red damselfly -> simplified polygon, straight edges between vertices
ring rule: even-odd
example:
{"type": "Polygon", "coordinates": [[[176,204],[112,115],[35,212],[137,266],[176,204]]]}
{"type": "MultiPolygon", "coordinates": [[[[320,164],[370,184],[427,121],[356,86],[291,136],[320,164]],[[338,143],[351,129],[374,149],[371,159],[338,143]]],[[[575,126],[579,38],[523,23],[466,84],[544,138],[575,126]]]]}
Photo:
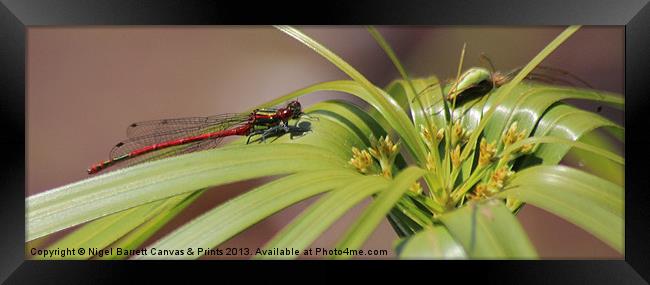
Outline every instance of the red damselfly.
{"type": "Polygon", "coordinates": [[[244,113],[224,114],[207,117],[192,117],[146,121],[131,124],[127,129],[127,139],[115,145],[110,152],[109,159],[100,162],[93,165],[87,170],[88,174],[94,174],[118,163],[125,166],[164,157],[192,152],[215,147],[220,143],[223,138],[231,136],[248,136],[247,145],[254,136],[260,136],[257,140],[263,142],[269,137],[289,133],[303,133],[310,130],[303,126],[289,125],[288,120],[297,119],[303,114],[299,101],[291,101],[285,107],[276,108],[257,109],[250,113],[244,113]]]}

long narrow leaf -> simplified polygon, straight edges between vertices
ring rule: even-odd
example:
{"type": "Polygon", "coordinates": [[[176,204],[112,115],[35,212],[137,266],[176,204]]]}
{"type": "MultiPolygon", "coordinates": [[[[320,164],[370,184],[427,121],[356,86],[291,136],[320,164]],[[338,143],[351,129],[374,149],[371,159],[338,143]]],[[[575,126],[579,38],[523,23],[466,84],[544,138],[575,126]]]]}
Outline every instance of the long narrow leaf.
{"type": "Polygon", "coordinates": [[[212,186],[259,177],[311,170],[339,168],[347,163],[329,154],[328,150],[311,146],[294,144],[269,144],[265,145],[225,147],[152,162],[117,171],[28,197],[26,203],[27,241],[97,218],[147,203],[212,186]]]}
{"type": "MultiPolygon", "coordinates": [[[[367,176],[329,193],[312,205],[288,225],[269,242],[265,246],[265,250],[271,250],[275,248],[293,248],[302,251],[314,241],[338,219],[351,208],[366,198],[386,187],[387,181],[377,176],[367,176]]],[[[278,258],[287,259],[292,259],[298,256],[293,254],[280,256],[267,254],[254,257],[260,259],[274,259],[278,258]]]]}
{"type": "Polygon", "coordinates": [[[512,81],[506,84],[496,91],[495,98],[495,102],[484,115],[479,125],[469,138],[469,145],[465,147],[461,156],[462,160],[466,159],[473,150],[477,143],[478,138],[481,134],[486,125],[490,120],[493,114],[502,101],[506,99],[513,89],[540,63],[560,45],[581,27],[579,26],[570,26],[559,35],[532,59],[515,77],[512,81]]]}
{"type": "MultiPolygon", "coordinates": [[[[206,190],[202,190],[193,193],[183,200],[150,220],[141,225],[134,230],[123,237],[115,243],[110,245],[111,248],[119,248],[127,250],[127,254],[118,254],[117,250],[114,250],[111,254],[96,258],[101,259],[125,259],[129,257],[128,250],[136,250],[148,239],[153,235],[169,221],[172,219],[204,193],[206,190]]],[[[175,198],[171,198],[165,201],[169,201],[175,198]]]]}
{"type": "Polygon", "coordinates": [[[376,137],[384,136],[386,133],[378,123],[364,111],[352,104],[344,101],[334,100],[321,102],[313,105],[308,109],[312,111],[312,113],[324,116],[328,116],[348,129],[353,136],[363,141],[366,146],[370,146],[369,136],[372,135],[376,137]]]}
{"type": "MultiPolygon", "coordinates": [[[[176,250],[190,247],[208,249],[217,246],[247,228],[276,212],[302,200],[364,177],[350,170],[344,169],[338,170],[315,171],[295,174],[266,184],[239,196],[211,210],[159,240],[151,246],[160,249],[176,250]]],[[[197,258],[204,254],[197,251],[197,255],[169,256],[136,256],[135,259],[151,259],[168,258],[191,259],[197,258]]]]}
{"type": "Polygon", "coordinates": [[[277,28],[286,33],[315,51],[335,65],[348,75],[366,91],[365,96],[360,98],[366,101],[378,110],[384,115],[390,124],[402,138],[405,144],[410,151],[419,162],[424,165],[425,161],[424,145],[415,132],[410,121],[398,103],[395,101],[382,90],[374,85],[355,69],[341,58],[319,43],[296,29],[290,27],[282,26],[277,28]]]}
{"type": "MultiPolygon", "coordinates": [[[[538,126],[534,133],[534,137],[551,136],[577,141],[581,141],[582,136],[591,132],[596,129],[605,127],[622,130],[622,127],[598,115],[575,108],[564,104],[560,104],[550,109],[540,121],[538,126]]],[[[535,149],[534,156],[542,160],[542,164],[556,164],[560,162],[565,155],[571,148],[571,146],[553,144],[551,145],[541,145],[535,149]]],[[[535,162],[531,159],[527,159],[523,165],[530,165],[535,162]]],[[[610,148],[603,148],[612,151],[617,150],[610,148]]]]}
{"type": "Polygon", "coordinates": [[[517,220],[501,201],[494,200],[490,200],[483,203],[472,203],[468,204],[462,208],[441,216],[440,219],[449,230],[453,237],[462,244],[466,252],[471,258],[484,259],[499,259],[506,258],[529,259],[537,258],[536,252],[523,229],[517,220]]]}
{"type": "MultiPolygon", "coordinates": [[[[416,167],[409,167],[398,174],[392,182],[388,185],[386,190],[382,191],[372,203],[349,229],[337,245],[336,248],[343,249],[355,250],[361,247],[366,240],[372,233],[386,215],[413,183],[424,174],[424,170],[416,167]]],[[[335,255],[334,258],[350,258],[350,255],[335,255]]]]}
{"type": "Polygon", "coordinates": [[[557,166],[539,166],[531,167],[516,173],[507,186],[508,190],[501,193],[499,197],[511,197],[544,209],[565,219],[590,232],[613,247],[619,252],[623,253],[623,188],[609,181],[569,167],[556,165],[557,166]]]}
{"type": "MultiPolygon", "coordinates": [[[[398,97],[402,99],[407,99],[406,104],[400,102],[403,109],[406,110],[411,109],[412,113],[416,108],[420,113],[424,113],[426,106],[423,104],[420,96],[417,96],[417,92],[415,87],[408,74],[397,57],[395,53],[388,43],[377,29],[369,25],[368,30],[372,37],[376,40],[379,45],[385,52],[392,62],[398,71],[401,76],[403,81],[407,83],[410,92],[414,94],[413,96],[418,105],[417,107],[413,106],[408,107],[413,100],[414,99],[410,99],[401,97],[398,97]]],[[[432,128],[433,123],[431,120],[430,116],[424,116],[424,121],[423,119],[422,125],[428,128],[432,128]]],[[[414,121],[417,127],[417,118],[414,117],[414,121]]],[[[424,86],[421,90],[425,88],[424,86]]]]}
{"type": "Polygon", "coordinates": [[[578,148],[583,150],[588,151],[594,154],[602,156],[620,164],[624,164],[624,158],[616,154],[606,150],[584,143],[551,136],[547,136],[545,137],[531,137],[517,142],[513,144],[508,146],[504,151],[504,155],[507,155],[526,144],[534,144],[547,143],[562,144],[571,147],[578,148]]]}
{"type": "MultiPolygon", "coordinates": [[[[509,127],[511,123],[517,122],[520,129],[526,129],[528,134],[533,130],[535,126],[547,109],[555,103],[563,100],[572,99],[587,100],[599,102],[618,102],[622,103],[622,97],[603,92],[599,92],[591,90],[553,86],[548,86],[537,84],[522,83],[513,90],[508,98],[499,104],[499,108],[493,114],[492,119],[486,127],[485,132],[485,137],[489,142],[501,135],[503,131],[509,127]]],[[[487,106],[491,106],[489,100],[487,106]]],[[[592,116],[598,116],[592,113],[592,116]]]]}
{"type": "MultiPolygon", "coordinates": [[[[102,249],[119,239],[138,226],[153,218],[156,215],[175,205],[186,198],[188,194],[182,194],[166,200],[157,201],[114,214],[91,222],[59,240],[50,246],[49,249],[64,248],[89,248],[102,249]]],[[[87,251],[82,255],[75,255],[63,257],[66,259],[87,259],[93,256],[92,251],[87,251]]]]}
{"type": "Polygon", "coordinates": [[[437,225],[432,227],[426,227],[421,231],[412,236],[402,240],[396,245],[396,250],[400,259],[465,259],[467,256],[462,246],[458,243],[457,243],[444,226],[437,225]]]}
{"type": "MultiPolygon", "coordinates": [[[[601,156],[596,156],[591,153],[590,152],[578,149],[571,149],[566,155],[565,159],[577,166],[577,167],[595,175],[606,179],[624,187],[625,181],[625,166],[612,161],[601,156]]],[[[605,149],[615,149],[618,147],[605,136],[601,132],[593,131],[584,136],[579,141],[605,149]]],[[[624,151],[621,147],[620,152],[624,151]]]]}

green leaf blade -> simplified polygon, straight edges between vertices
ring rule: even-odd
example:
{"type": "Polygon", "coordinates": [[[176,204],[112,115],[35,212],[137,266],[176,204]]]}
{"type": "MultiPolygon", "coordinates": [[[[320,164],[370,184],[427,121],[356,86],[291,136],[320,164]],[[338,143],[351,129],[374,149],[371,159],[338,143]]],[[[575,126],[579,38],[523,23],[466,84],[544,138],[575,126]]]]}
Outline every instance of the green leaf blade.
{"type": "MultiPolygon", "coordinates": [[[[295,174],[268,183],[235,198],[209,211],[154,243],[152,247],[163,249],[175,249],[191,247],[196,248],[212,248],[227,240],[238,233],[276,212],[302,200],[345,184],[361,176],[351,170],[341,169],[339,170],[331,170],[307,172],[295,174]]],[[[189,256],[138,256],[134,259],[178,258],[185,259],[197,258],[201,255],[189,256]]]]}
{"type": "MultiPolygon", "coordinates": [[[[425,173],[425,170],[415,167],[409,167],[399,173],[387,187],[387,189],[381,192],[378,196],[350,228],[337,245],[336,248],[344,250],[345,249],[355,250],[361,247],[365,241],[403,195],[413,183],[425,173]]],[[[338,255],[333,258],[349,258],[352,256],[346,255],[338,255]]]]}
{"type": "Polygon", "coordinates": [[[413,125],[404,111],[399,104],[384,91],[374,85],[355,69],[341,58],[319,43],[298,30],[291,27],[283,26],[277,28],[309,47],[332,63],[358,83],[361,88],[365,89],[366,93],[356,93],[359,95],[365,95],[360,98],[366,101],[383,114],[388,122],[402,138],[406,146],[413,155],[423,166],[426,162],[424,145],[413,128],[413,125]]]}
{"type": "Polygon", "coordinates": [[[536,206],[559,216],[584,229],[610,245],[619,252],[623,253],[623,198],[624,192],[622,187],[606,180],[569,167],[556,165],[557,166],[535,166],[516,173],[508,184],[507,190],[498,195],[502,197],[512,197],[516,199],[536,206]]]}
{"type": "Polygon", "coordinates": [[[501,201],[493,200],[489,200],[483,203],[471,203],[461,208],[449,213],[443,215],[439,218],[444,224],[454,238],[462,244],[466,252],[471,258],[482,259],[502,259],[506,258],[525,259],[537,259],[537,254],[535,250],[523,229],[517,220],[501,201]]]}
{"type": "Polygon", "coordinates": [[[454,240],[445,227],[437,225],[432,227],[426,227],[421,231],[410,237],[404,239],[399,242],[396,247],[397,254],[400,259],[466,259],[467,256],[462,246],[454,240]]]}
{"type": "MultiPolygon", "coordinates": [[[[168,206],[165,210],[158,214],[153,218],[147,221],[133,230],[110,246],[113,248],[119,248],[127,250],[136,250],[148,239],[152,236],[161,228],[204,193],[206,190],[201,190],[186,196],[187,197],[179,202],[174,197],[164,201],[168,206]]],[[[127,254],[120,254],[115,250],[112,254],[96,257],[97,259],[110,260],[126,259],[130,256],[127,254]]]]}
{"type": "MultiPolygon", "coordinates": [[[[265,245],[265,249],[282,248],[294,248],[302,251],[314,241],[320,234],[326,230],[347,211],[364,199],[386,187],[386,180],[377,176],[365,176],[355,181],[351,182],[340,188],[329,193],[312,205],[288,225],[269,242],[265,245]]],[[[278,258],[289,259],[297,258],[297,255],[276,256],[270,255],[256,256],[257,259],[274,259],[278,258]]]]}
{"type": "Polygon", "coordinates": [[[91,220],[140,205],[212,186],[254,178],[303,171],[339,168],[346,165],[345,161],[329,154],[328,150],[307,145],[291,144],[268,144],[225,147],[152,162],[113,172],[28,197],[26,201],[27,241],[91,220]]]}
{"type": "MultiPolygon", "coordinates": [[[[101,249],[105,248],[131,231],[135,228],[150,220],[159,214],[166,211],[169,207],[174,205],[185,199],[189,195],[179,195],[166,200],[158,201],[143,205],[102,218],[91,222],[85,225],[64,237],[48,247],[49,249],[64,248],[88,248],[101,249]]],[[[77,255],[67,256],[62,259],[87,259],[93,256],[89,250],[84,255],[77,255]]]]}

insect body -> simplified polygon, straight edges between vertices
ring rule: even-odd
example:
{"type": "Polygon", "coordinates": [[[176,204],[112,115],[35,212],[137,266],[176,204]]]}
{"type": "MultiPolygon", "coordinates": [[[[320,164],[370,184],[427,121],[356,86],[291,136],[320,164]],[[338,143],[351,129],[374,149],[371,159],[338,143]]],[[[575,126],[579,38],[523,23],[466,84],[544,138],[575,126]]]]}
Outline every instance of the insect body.
{"type": "MultiPolygon", "coordinates": [[[[473,67],[468,69],[459,76],[458,79],[452,82],[448,91],[443,97],[446,101],[463,100],[469,97],[480,97],[490,92],[490,91],[503,85],[512,79],[515,74],[520,71],[520,69],[516,69],[506,74],[496,71],[495,70],[493,65],[487,56],[481,54],[481,59],[489,64],[492,71],[486,68],[480,67],[473,67]]],[[[438,85],[440,83],[434,83],[420,92],[414,99],[423,94],[425,90],[438,85]]]]}
{"type": "Polygon", "coordinates": [[[275,136],[285,133],[303,133],[309,130],[304,127],[291,126],[287,123],[291,119],[297,119],[303,114],[300,103],[296,101],[292,101],[282,108],[258,109],[248,114],[226,114],[207,117],[194,117],[148,121],[131,124],[127,130],[128,139],[117,144],[110,152],[109,159],[93,165],[86,171],[91,175],[119,162],[135,162],[154,159],[156,154],[160,156],[168,156],[196,151],[213,147],[219,144],[224,137],[235,136],[248,136],[247,145],[256,134],[261,136],[259,140],[263,141],[270,136],[275,136]],[[173,147],[185,146],[181,150],[173,147]],[[161,153],[162,149],[170,151],[161,153]]]}
{"type": "MultiPolygon", "coordinates": [[[[480,97],[488,93],[495,88],[498,88],[512,80],[524,67],[516,68],[506,73],[502,73],[496,70],[490,59],[484,54],[479,58],[490,66],[490,70],[480,67],[473,67],[464,72],[452,86],[445,99],[450,101],[457,98],[468,97],[472,95],[480,97]]],[[[591,88],[591,85],[577,76],[567,71],[557,68],[542,66],[537,66],[535,69],[539,71],[529,73],[526,77],[526,79],[549,83],[559,83],[573,85],[571,81],[559,77],[566,77],[579,82],[585,86],[591,88]]]]}
{"type": "Polygon", "coordinates": [[[499,72],[491,72],[487,69],[479,67],[472,67],[463,73],[457,81],[451,87],[445,99],[450,101],[457,98],[463,94],[478,93],[482,93],[481,95],[485,94],[493,89],[501,86],[509,81],[511,77],[510,75],[504,75],[499,72]]]}
{"type": "MultiPolygon", "coordinates": [[[[458,79],[451,82],[448,90],[443,97],[446,101],[461,100],[480,97],[487,94],[494,89],[502,86],[510,81],[520,72],[522,68],[516,68],[506,73],[501,72],[487,69],[482,67],[471,67],[461,74],[458,79]]],[[[582,84],[587,87],[591,88],[591,85],[578,77],[566,71],[555,68],[543,66],[539,66],[536,68],[547,73],[533,72],[526,76],[526,79],[549,83],[558,83],[574,85],[571,81],[560,78],[556,75],[567,77],[582,84]]],[[[413,100],[424,93],[428,89],[438,85],[438,83],[434,83],[421,91],[413,100]]]]}

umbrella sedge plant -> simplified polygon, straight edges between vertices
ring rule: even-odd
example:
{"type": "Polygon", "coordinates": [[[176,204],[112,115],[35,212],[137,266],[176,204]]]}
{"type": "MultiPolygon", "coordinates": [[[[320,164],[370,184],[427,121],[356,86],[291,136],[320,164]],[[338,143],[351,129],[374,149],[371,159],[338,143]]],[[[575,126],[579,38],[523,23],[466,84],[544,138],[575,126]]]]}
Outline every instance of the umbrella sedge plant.
{"type": "Polygon", "coordinates": [[[70,256],[53,255],[45,258],[98,259],[196,259],[260,221],[302,200],[320,195],[318,199],[267,242],[260,252],[240,252],[255,259],[296,258],[348,210],[370,198],[370,203],[338,239],[334,254],[325,258],[344,259],[354,257],[382,220],[387,219],[399,237],[393,249],[399,258],[468,259],[538,258],[537,252],[516,217],[519,210],[529,203],[579,226],[623,254],[623,178],[624,159],[604,136],[612,136],[624,144],[624,128],[597,113],[577,108],[564,102],[569,99],[591,101],[623,109],[624,101],[620,95],[589,89],[561,86],[527,80],[535,68],[579,28],[573,25],[562,32],[529,62],[506,79],[483,69],[463,69],[464,47],[455,79],[442,83],[434,76],[411,79],[386,41],[376,29],[369,27],[369,32],[388,56],[401,76],[383,89],[375,85],[341,58],[313,39],[295,28],[280,25],[279,30],[316,52],[349,76],[348,80],[322,82],[277,98],[255,108],[274,106],[319,91],[336,91],[353,95],[366,102],[368,106],[358,106],[343,100],[323,101],[303,109],[311,119],[309,133],[296,138],[285,134],[264,143],[246,144],[244,138],[221,147],[153,161],[110,172],[26,198],[26,247],[34,246],[52,234],[75,226],[79,227],[47,247],[52,250],[59,248],[91,248],[96,250],[70,256]],[[239,181],[269,176],[277,178],[219,205],[150,244],[159,252],[143,255],[136,251],[162,227],[211,187],[239,181]],[[579,169],[560,164],[568,156],[588,162],[587,168],[579,169]],[[277,255],[274,248],[292,248],[298,251],[277,255]],[[196,252],[178,252],[188,248],[201,249],[196,252]]]}

